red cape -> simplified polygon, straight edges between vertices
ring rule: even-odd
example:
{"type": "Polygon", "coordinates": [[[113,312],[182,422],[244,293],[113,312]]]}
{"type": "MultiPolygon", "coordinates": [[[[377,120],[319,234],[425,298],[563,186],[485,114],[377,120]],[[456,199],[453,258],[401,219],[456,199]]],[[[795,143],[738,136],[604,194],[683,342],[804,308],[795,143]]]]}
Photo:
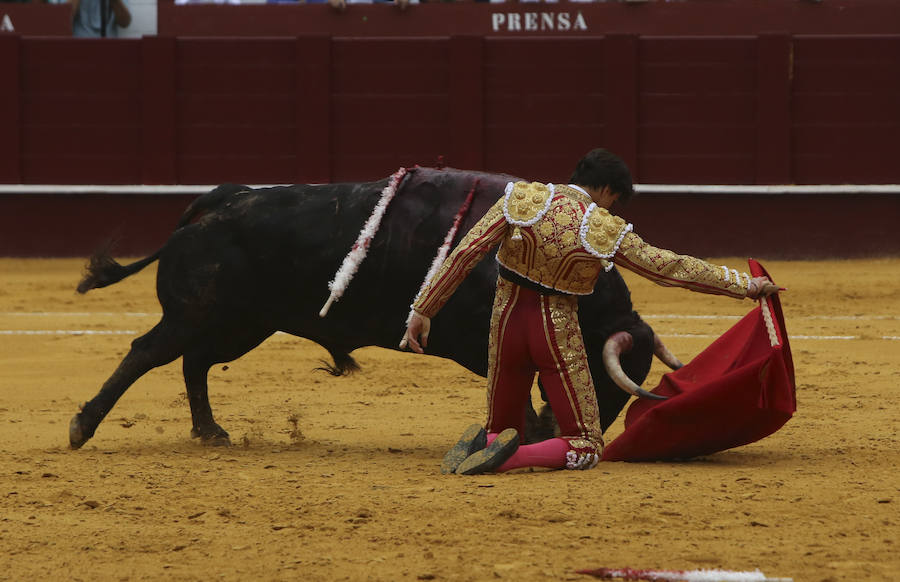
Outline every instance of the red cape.
{"type": "MultiPolygon", "coordinates": [[[[652,392],[671,397],[664,401],[641,399],[632,403],[626,412],[624,432],[605,448],[602,459],[606,461],[641,461],[682,459],[705,455],[754,442],[775,432],[788,421],[796,409],[794,369],[779,297],[775,294],[759,301],[759,305],[689,363],[677,371],[666,374],[652,392]]],[[[749,263],[751,276],[769,276],[764,268],[752,258],[749,263]]]]}

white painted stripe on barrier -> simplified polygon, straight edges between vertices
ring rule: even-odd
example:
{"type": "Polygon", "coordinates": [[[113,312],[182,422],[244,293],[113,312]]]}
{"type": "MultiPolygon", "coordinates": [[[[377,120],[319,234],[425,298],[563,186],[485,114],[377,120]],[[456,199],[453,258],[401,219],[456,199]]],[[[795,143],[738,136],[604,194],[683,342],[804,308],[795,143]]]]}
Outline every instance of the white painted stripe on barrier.
{"type": "MultiPolygon", "coordinates": [[[[900,184],[793,185],[706,185],[674,184],[634,184],[636,192],[651,194],[730,194],[734,195],[783,194],[900,194],[900,184]]],[[[199,194],[205,193],[213,189],[216,185],[46,185],[20,184],[0,184],[0,194],[199,194]]],[[[262,188],[276,186],[270,185],[247,185],[252,188],[262,188]]]]}
{"type": "Polygon", "coordinates": [[[831,194],[862,193],[895,194],[900,192],[900,184],[858,184],[836,185],[681,185],[659,184],[634,184],[635,190],[640,193],[669,194],[704,194],[708,193],[725,194],[831,194]]]}
{"type": "MultiPolygon", "coordinates": [[[[208,192],[217,186],[211,185],[46,185],[0,184],[0,194],[24,194],[29,195],[52,194],[189,194],[202,194],[208,192]]],[[[267,188],[275,185],[250,185],[251,188],[267,188]]]]}

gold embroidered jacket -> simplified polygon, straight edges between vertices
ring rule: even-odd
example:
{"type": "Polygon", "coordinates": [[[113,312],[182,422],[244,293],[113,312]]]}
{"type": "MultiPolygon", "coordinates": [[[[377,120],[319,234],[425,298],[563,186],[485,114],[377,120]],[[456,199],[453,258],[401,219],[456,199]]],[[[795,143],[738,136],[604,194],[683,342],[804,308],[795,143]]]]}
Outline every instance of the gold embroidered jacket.
{"type": "Polygon", "coordinates": [[[609,270],[616,263],[661,285],[684,287],[696,291],[742,298],[746,296],[750,276],[725,267],[718,267],[699,259],[650,246],[632,231],[632,225],[595,204],[584,190],[576,186],[519,182],[508,184],[504,195],[464,237],[413,303],[413,310],[427,317],[433,317],[447,301],[460,283],[483,257],[498,244],[497,260],[507,269],[543,287],[572,295],[591,294],[602,269],[609,270]]]}

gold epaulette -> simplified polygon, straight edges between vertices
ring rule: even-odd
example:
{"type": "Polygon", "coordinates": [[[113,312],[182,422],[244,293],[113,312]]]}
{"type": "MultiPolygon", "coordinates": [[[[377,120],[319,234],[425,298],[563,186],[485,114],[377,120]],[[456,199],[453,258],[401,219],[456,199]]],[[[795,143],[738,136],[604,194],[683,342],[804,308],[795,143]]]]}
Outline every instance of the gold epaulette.
{"type": "Polygon", "coordinates": [[[506,188],[503,208],[506,221],[517,226],[530,226],[538,221],[548,210],[554,194],[554,186],[550,184],[520,182],[514,183],[510,182],[506,188]]]}
{"type": "Polygon", "coordinates": [[[627,223],[620,217],[610,214],[607,209],[597,206],[593,206],[585,217],[581,230],[581,238],[586,250],[599,258],[607,259],[614,256],[625,235],[632,229],[632,225],[627,223]]]}

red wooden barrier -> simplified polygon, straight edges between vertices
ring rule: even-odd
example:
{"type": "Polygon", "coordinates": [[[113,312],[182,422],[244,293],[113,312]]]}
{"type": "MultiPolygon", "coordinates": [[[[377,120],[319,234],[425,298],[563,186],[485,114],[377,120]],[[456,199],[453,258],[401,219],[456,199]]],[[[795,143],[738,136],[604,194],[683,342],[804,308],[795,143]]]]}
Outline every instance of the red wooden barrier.
{"type": "Polygon", "coordinates": [[[900,23],[900,5],[894,0],[827,0],[820,2],[801,0],[698,0],[631,2],[612,1],[600,2],[519,3],[513,0],[497,4],[462,1],[413,5],[401,12],[395,6],[352,4],[342,14],[323,4],[303,5],[237,5],[221,6],[194,4],[175,6],[173,0],[158,0],[158,34],[172,36],[225,36],[229,37],[288,36],[318,34],[352,37],[407,37],[468,35],[489,36],[594,36],[614,33],[653,36],[715,35],[720,36],[746,35],[752,36],[771,31],[783,31],[796,34],[897,34],[900,23]]]}
{"type": "Polygon", "coordinates": [[[176,67],[176,43],[174,38],[164,37],[152,37],[143,40],[141,48],[141,81],[142,149],[141,182],[145,184],[171,184],[179,181],[175,163],[177,114],[175,77],[176,67]]]}
{"type": "Polygon", "coordinates": [[[757,106],[755,159],[756,157],[755,176],[757,183],[788,183],[792,182],[791,116],[792,40],[787,34],[766,34],[759,38],[757,52],[757,106]]]}
{"type": "Polygon", "coordinates": [[[32,2],[30,3],[0,3],[0,35],[11,33],[23,35],[59,36],[72,36],[72,13],[70,4],[46,4],[42,2],[32,2]]]}
{"type": "MultiPolygon", "coordinates": [[[[792,110],[793,179],[798,183],[863,183],[888,179],[883,169],[892,165],[896,168],[900,141],[900,36],[857,37],[848,45],[826,37],[802,37],[794,39],[792,110]]],[[[888,180],[900,183],[900,177],[893,173],[888,180]]]]}
{"type": "Polygon", "coordinates": [[[378,179],[401,166],[432,165],[441,157],[448,165],[508,173],[549,181],[566,180],[577,157],[600,144],[618,152],[632,165],[637,182],[702,184],[807,183],[900,183],[900,166],[894,162],[900,137],[900,36],[795,36],[768,34],[757,37],[654,37],[650,36],[361,38],[334,37],[71,39],[0,36],[0,105],[0,183],[288,183],[378,179]]]}
{"type": "Polygon", "coordinates": [[[450,80],[448,98],[449,139],[447,156],[456,167],[485,170],[485,113],[484,92],[485,80],[482,68],[472,64],[484,62],[484,38],[473,36],[451,37],[448,76],[450,80]]]}
{"type": "Polygon", "coordinates": [[[143,152],[142,141],[141,42],[106,39],[67,39],[24,37],[20,40],[21,164],[21,181],[27,183],[75,184],[84,183],[122,184],[140,182],[143,152]]]}
{"type": "Polygon", "coordinates": [[[167,240],[183,211],[195,196],[172,194],[161,195],[145,194],[42,194],[36,195],[0,194],[0,256],[49,257],[89,256],[92,252],[115,237],[119,242],[116,246],[116,256],[132,256],[149,254],[167,240]]]}
{"type": "Polygon", "coordinates": [[[296,140],[297,171],[294,181],[298,182],[323,183],[330,181],[333,174],[331,129],[332,123],[332,44],[330,38],[323,36],[298,37],[296,42],[295,59],[298,64],[296,74],[297,99],[294,110],[296,122],[294,129],[296,140]]]}
{"type": "Polygon", "coordinates": [[[21,96],[20,81],[21,43],[19,37],[10,35],[0,35],[0,103],[0,140],[0,183],[17,183],[22,181],[21,164],[21,106],[20,102],[21,96]]]}

